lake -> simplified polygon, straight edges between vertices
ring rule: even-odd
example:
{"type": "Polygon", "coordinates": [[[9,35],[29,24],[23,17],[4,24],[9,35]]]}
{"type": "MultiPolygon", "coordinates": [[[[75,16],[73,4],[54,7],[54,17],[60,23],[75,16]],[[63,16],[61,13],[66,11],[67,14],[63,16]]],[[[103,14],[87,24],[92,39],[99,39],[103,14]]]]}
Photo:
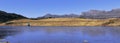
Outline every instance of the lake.
{"type": "Polygon", "coordinates": [[[84,42],[89,43],[120,43],[120,27],[88,27],[90,26],[84,27],[71,27],[57,26],[53,27],[39,26],[33,26],[29,27],[25,26],[0,26],[0,39],[3,41],[9,41],[11,43],[86,43],[84,42]]]}

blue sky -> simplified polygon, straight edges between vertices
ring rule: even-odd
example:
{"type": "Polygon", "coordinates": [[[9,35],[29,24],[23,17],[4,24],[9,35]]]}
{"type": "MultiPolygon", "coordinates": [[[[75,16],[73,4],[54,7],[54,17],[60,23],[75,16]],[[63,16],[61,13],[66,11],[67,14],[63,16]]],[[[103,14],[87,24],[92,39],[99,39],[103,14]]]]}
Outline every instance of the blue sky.
{"type": "Polygon", "coordinates": [[[82,12],[87,11],[91,9],[104,10],[109,10],[117,8],[120,8],[120,0],[0,0],[0,10],[1,10],[11,13],[15,13],[23,15],[27,17],[37,17],[42,16],[48,13],[55,14],[59,14],[60,15],[64,14],[68,14],[72,13],[79,14],[82,12]]]}

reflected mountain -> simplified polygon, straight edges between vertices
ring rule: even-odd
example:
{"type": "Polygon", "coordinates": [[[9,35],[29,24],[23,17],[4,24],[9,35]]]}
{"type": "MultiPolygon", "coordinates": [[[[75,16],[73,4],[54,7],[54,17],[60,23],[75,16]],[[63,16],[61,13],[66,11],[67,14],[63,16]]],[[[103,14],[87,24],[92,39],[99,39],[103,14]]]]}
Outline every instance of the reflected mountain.
{"type": "MultiPolygon", "coordinates": [[[[0,26],[0,39],[3,39],[8,36],[17,34],[18,32],[18,30],[8,26],[2,27],[4,26],[0,26]]],[[[19,30],[19,32],[20,32],[20,31],[19,30]]]]}

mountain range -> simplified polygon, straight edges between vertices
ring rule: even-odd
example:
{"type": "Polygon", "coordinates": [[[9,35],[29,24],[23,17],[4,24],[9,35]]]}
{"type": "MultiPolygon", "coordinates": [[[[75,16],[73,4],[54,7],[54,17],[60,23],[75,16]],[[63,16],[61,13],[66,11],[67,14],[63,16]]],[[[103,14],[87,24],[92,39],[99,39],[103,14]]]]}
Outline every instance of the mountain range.
{"type": "Polygon", "coordinates": [[[83,12],[80,14],[69,14],[65,15],[67,14],[61,15],[57,15],[51,14],[47,14],[41,17],[37,17],[40,18],[85,18],[96,19],[100,19],[113,18],[120,18],[120,9],[113,9],[109,11],[99,10],[91,10],[84,12],[83,12]]]}
{"type": "Polygon", "coordinates": [[[95,10],[91,10],[86,12],[82,12],[81,17],[84,18],[88,18],[99,19],[112,18],[120,18],[120,9],[112,9],[111,11],[107,11],[95,10]]]}
{"type": "Polygon", "coordinates": [[[40,18],[79,18],[81,16],[76,14],[71,14],[59,15],[49,14],[47,14],[41,17],[37,17],[40,18]]]}
{"type": "MultiPolygon", "coordinates": [[[[39,19],[52,18],[81,18],[94,19],[101,19],[114,18],[120,18],[120,8],[116,9],[113,9],[109,11],[99,10],[88,10],[90,11],[83,12],[80,14],[69,14],[59,15],[55,14],[57,15],[53,14],[47,14],[41,17],[33,18],[34,19],[39,19]]],[[[0,24],[2,22],[6,22],[11,20],[20,19],[33,19],[31,18],[25,17],[25,16],[14,13],[8,13],[4,11],[1,11],[0,9],[0,24]]]]}

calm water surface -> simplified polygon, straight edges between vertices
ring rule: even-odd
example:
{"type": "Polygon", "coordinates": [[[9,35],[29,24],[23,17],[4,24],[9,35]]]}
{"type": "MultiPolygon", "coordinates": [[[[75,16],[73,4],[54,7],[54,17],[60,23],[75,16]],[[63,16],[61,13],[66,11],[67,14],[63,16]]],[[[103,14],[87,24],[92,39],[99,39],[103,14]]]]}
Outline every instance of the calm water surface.
{"type": "Polygon", "coordinates": [[[120,27],[41,27],[43,26],[39,27],[35,26],[36,27],[19,26],[15,27],[9,26],[1,26],[0,29],[0,38],[8,41],[11,43],[84,43],[85,39],[86,41],[87,39],[88,43],[120,43],[120,27]]]}

